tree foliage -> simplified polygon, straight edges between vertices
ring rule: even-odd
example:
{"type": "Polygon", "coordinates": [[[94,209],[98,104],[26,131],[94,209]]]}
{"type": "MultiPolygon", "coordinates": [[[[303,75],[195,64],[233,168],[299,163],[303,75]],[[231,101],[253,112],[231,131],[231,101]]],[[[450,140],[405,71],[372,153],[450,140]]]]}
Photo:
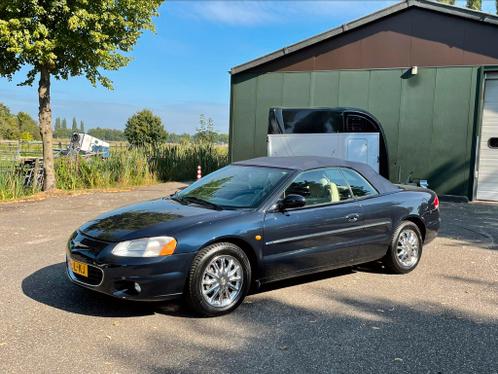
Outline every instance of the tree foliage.
{"type": "Polygon", "coordinates": [[[122,130],[106,128],[97,127],[88,130],[88,134],[102,140],[109,141],[126,141],[127,139],[122,130]]]}
{"type": "Polygon", "coordinates": [[[157,14],[157,9],[163,0],[136,1],[130,0],[82,0],[78,1],[62,0],[53,1],[39,0],[10,0],[0,2],[0,74],[9,78],[24,65],[32,66],[25,83],[32,84],[41,67],[47,67],[51,75],[59,79],[67,79],[72,76],[84,75],[94,86],[99,81],[104,87],[111,88],[112,82],[102,74],[99,69],[116,70],[128,64],[130,57],[118,52],[129,52],[144,30],[155,30],[151,18],[157,14]]]}
{"type": "Polygon", "coordinates": [[[77,132],[78,130],[78,126],[76,118],[73,117],[71,130],[73,131],[71,132],[77,132]]]}
{"type": "Polygon", "coordinates": [[[215,129],[214,125],[214,121],[210,118],[205,118],[207,117],[203,114],[200,115],[199,125],[194,136],[193,135],[193,140],[198,143],[209,144],[224,144],[228,143],[228,134],[218,133],[215,129]]]}
{"type": "Polygon", "coordinates": [[[0,139],[13,140],[40,140],[40,135],[39,128],[37,124],[30,115],[24,112],[20,112],[16,115],[12,114],[9,108],[3,104],[0,103],[0,139]]]}
{"type": "Polygon", "coordinates": [[[28,113],[23,112],[19,112],[16,117],[20,134],[21,140],[40,140],[41,137],[38,124],[34,120],[28,113]]]}
{"type": "Polygon", "coordinates": [[[455,5],[456,0],[439,0],[439,2],[448,4],[453,5],[455,5]]]}
{"type": "Polygon", "coordinates": [[[466,3],[467,8],[475,10],[481,10],[482,8],[482,0],[467,0],[467,5],[466,3]]]}
{"type": "Polygon", "coordinates": [[[206,118],[204,114],[200,114],[199,126],[196,130],[196,134],[194,136],[194,141],[201,143],[212,144],[215,142],[216,134],[214,127],[214,121],[210,118],[206,118]]]}
{"type": "Polygon", "coordinates": [[[160,117],[156,116],[149,110],[143,110],[130,117],[127,121],[124,133],[131,146],[138,147],[152,147],[165,141],[167,136],[160,117]]]}
{"type": "Polygon", "coordinates": [[[1,0],[0,5],[0,75],[12,79],[13,75],[25,66],[29,67],[26,79],[23,83],[31,85],[39,72],[38,94],[40,131],[43,142],[44,191],[56,188],[52,140],[52,120],[50,86],[52,77],[59,79],[67,79],[73,76],[85,76],[94,86],[98,82],[108,88],[112,88],[112,82],[100,72],[104,70],[116,70],[126,65],[131,58],[125,54],[130,51],[144,30],[153,30],[152,17],[157,14],[157,9],[163,0],[50,0],[1,0]]]}
{"type": "Polygon", "coordinates": [[[0,103],[0,138],[10,140],[19,139],[20,134],[17,125],[15,118],[11,113],[9,108],[3,104],[0,103]]]}

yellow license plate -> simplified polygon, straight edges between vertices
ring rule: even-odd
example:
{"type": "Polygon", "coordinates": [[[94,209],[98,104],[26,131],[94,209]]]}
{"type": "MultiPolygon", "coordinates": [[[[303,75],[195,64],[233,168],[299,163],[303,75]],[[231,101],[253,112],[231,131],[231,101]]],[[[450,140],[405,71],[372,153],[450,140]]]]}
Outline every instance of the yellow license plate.
{"type": "Polygon", "coordinates": [[[87,264],[76,261],[70,260],[70,264],[72,271],[76,274],[86,277],[88,277],[88,266],[87,264]]]}

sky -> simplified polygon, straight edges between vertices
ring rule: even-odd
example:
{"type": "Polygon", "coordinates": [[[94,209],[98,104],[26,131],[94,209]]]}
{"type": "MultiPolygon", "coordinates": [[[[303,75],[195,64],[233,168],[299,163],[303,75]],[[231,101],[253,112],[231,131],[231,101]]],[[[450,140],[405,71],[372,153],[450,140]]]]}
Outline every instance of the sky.
{"type": "MultiPolygon", "coordinates": [[[[228,132],[229,110],[229,73],[230,68],[396,3],[396,1],[311,1],[207,1],[177,0],[165,2],[159,9],[160,16],[155,19],[156,33],[144,32],[131,55],[134,60],[126,67],[106,74],[114,82],[114,90],[110,91],[102,87],[94,87],[84,78],[74,77],[66,81],[52,80],[52,102],[53,118],[64,117],[71,123],[72,117],[84,121],[87,129],[99,126],[123,130],[127,119],[137,111],[146,108],[160,116],[167,132],[193,133],[198,126],[200,113],[212,118],[217,131],[228,132]]],[[[0,101],[8,106],[14,113],[25,111],[37,118],[37,102],[36,83],[31,87],[20,87],[16,84],[22,82],[27,70],[23,69],[10,81],[0,77],[0,101]]],[[[493,1],[484,1],[483,10],[493,13],[495,5],[493,1]]],[[[465,1],[457,1],[458,5],[463,6],[465,1]]]]}

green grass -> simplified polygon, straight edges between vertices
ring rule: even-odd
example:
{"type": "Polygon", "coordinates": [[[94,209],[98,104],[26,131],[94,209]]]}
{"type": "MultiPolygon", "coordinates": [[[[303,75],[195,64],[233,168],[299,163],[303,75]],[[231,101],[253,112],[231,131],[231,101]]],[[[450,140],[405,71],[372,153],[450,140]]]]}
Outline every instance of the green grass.
{"type": "Polygon", "coordinates": [[[23,173],[19,170],[17,165],[14,163],[7,164],[3,162],[0,168],[0,201],[5,200],[17,199],[31,195],[40,191],[35,187],[24,187],[24,177],[23,173]]]}
{"type": "MultiPolygon", "coordinates": [[[[123,147],[111,148],[111,156],[106,159],[95,157],[86,158],[80,157],[56,157],[55,162],[55,168],[57,183],[57,188],[69,191],[73,190],[137,186],[154,183],[158,181],[186,181],[195,179],[198,165],[202,166],[202,174],[205,175],[224,166],[228,163],[228,148],[210,145],[189,144],[179,145],[164,144],[157,148],[146,151],[135,149],[127,149],[123,147]]],[[[36,193],[39,189],[27,188],[23,186],[24,180],[23,173],[19,172],[16,162],[0,159],[0,201],[20,198],[36,193]]]]}

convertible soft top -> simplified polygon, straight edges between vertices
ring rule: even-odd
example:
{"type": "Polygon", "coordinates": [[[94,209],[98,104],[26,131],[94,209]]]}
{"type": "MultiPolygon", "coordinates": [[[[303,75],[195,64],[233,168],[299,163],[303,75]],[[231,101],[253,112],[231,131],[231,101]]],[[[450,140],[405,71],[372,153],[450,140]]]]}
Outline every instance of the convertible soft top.
{"type": "Polygon", "coordinates": [[[363,163],[353,162],[337,158],[313,156],[291,156],[289,157],[262,157],[236,162],[233,164],[238,165],[272,167],[289,169],[302,171],[327,167],[342,167],[354,169],[369,181],[376,189],[380,193],[388,193],[401,190],[389,181],[377,173],[368,165],[363,163]]]}

